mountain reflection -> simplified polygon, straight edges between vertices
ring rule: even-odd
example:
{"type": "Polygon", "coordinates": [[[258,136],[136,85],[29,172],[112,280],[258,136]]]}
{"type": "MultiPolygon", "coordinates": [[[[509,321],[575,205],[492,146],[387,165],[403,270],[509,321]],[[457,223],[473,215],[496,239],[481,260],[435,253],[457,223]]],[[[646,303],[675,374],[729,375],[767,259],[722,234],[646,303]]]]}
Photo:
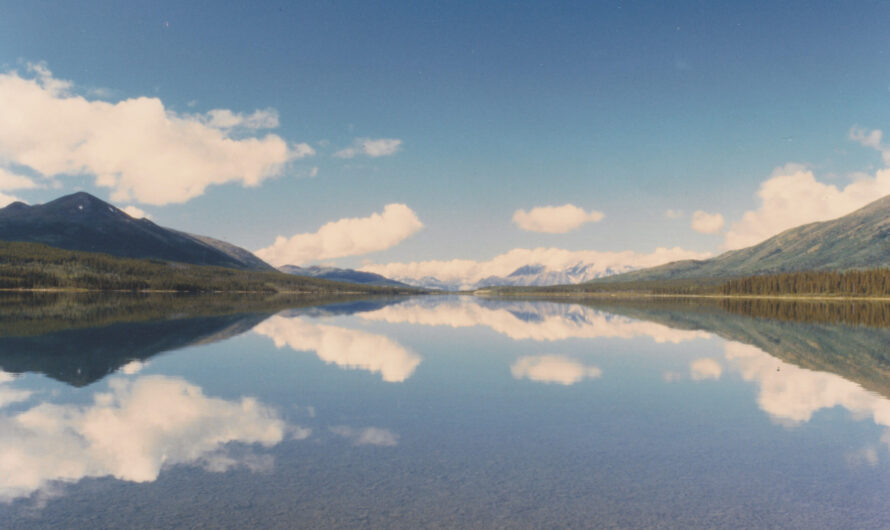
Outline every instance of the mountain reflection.
{"type": "Polygon", "coordinates": [[[0,414],[0,500],[7,502],[41,491],[49,491],[60,483],[75,482],[84,478],[109,476],[131,482],[155,481],[163,468],[178,465],[197,465],[219,473],[235,466],[245,466],[254,470],[267,469],[271,464],[271,456],[237,451],[231,443],[254,444],[270,447],[282,441],[287,431],[286,425],[277,412],[252,398],[228,400],[206,396],[200,388],[180,378],[160,376],[145,376],[134,379],[116,378],[109,381],[109,391],[95,393],[91,404],[86,405],[42,403],[15,414],[0,414]]]}
{"type": "Polygon", "coordinates": [[[871,418],[878,425],[890,427],[890,399],[865,389],[859,385],[834,373],[813,371],[789,363],[783,362],[755,347],[743,344],[730,342],[725,345],[726,360],[747,380],[755,383],[759,386],[758,404],[762,410],[781,422],[790,425],[808,422],[816,411],[841,406],[857,418],[871,418]]]}
{"type": "Polygon", "coordinates": [[[0,370],[13,373],[36,372],[77,387],[89,385],[119,370],[125,373],[138,371],[149,358],[164,352],[228,339],[248,331],[273,314],[286,309],[292,314],[323,316],[375,310],[395,301],[391,298],[376,298],[368,300],[338,299],[331,300],[264,296],[206,295],[202,296],[140,295],[37,295],[0,295],[0,370]]]}
{"type": "Polygon", "coordinates": [[[177,318],[144,322],[124,322],[104,326],[63,330],[35,336],[17,337],[0,337],[0,369],[12,373],[34,372],[41,373],[60,381],[78,387],[89,385],[126,366],[135,367],[134,363],[140,363],[162,352],[223,340],[248,331],[269,315],[239,314],[213,317],[177,318]]]}
{"type": "Polygon", "coordinates": [[[319,358],[327,363],[350,369],[359,369],[380,374],[385,382],[402,382],[409,378],[421,361],[420,357],[394,341],[382,335],[325,324],[314,323],[299,317],[289,317],[277,315],[254,327],[254,331],[273,340],[277,348],[287,346],[296,351],[314,351],[319,358]]]}
{"type": "Polygon", "coordinates": [[[556,341],[574,338],[621,338],[648,337],[659,343],[678,343],[691,340],[709,338],[710,334],[705,331],[676,329],[657,323],[617,316],[580,305],[537,301],[491,300],[467,297],[428,297],[410,299],[405,302],[358,314],[363,319],[396,323],[407,323],[431,326],[466,327],[485,326],[514,340],[556,341]]]}
{"type": "MultiPolygon", "coordinates": [[[[709,358],[694,360],[690,366],[690,378],[697,381],[721,379],[727,369],[739,373],[743,379],[759,386],[758,406],[778,422],[789,425],[808,422],[817,411],[838,407],[845,409],[855,418],[870,418],[878,425],[890,428],[890,330],[881,325],[880,315],[890,313],[887,304],[830,302],[757,301],[752,302],[724,301],[719,303],[661,302],[654,303],[602,301],[584,302],[595,308],[684,330],[705,331],[726,339],[724,362],[709,358]],[[852,326],[858,317],[866,319],[852,326]]],[[[672,381],[678,378],[676,373],[667,373],[664,380],[672,381]]]]}

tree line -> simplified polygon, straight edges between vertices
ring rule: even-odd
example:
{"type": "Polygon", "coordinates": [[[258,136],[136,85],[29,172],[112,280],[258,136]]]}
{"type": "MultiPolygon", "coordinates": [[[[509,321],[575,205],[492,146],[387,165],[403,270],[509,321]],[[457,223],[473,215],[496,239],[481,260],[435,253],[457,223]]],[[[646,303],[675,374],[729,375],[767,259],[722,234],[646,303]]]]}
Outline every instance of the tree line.
{"type": "Polygon", "coordinates": [[[775,296],[789,295],[890,297],[890,269],[886,268],[839,271],[816,271],[796,272],[754,276],[724,281],[722,288],[723,295],[775,296]]]}

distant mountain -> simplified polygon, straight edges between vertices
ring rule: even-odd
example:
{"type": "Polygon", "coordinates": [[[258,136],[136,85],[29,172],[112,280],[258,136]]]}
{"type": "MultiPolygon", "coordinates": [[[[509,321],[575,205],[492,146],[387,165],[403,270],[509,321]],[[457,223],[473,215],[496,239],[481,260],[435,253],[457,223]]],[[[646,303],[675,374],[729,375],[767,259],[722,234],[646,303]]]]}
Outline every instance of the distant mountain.
{"type": "Polygon", "coordinates": [[[411,285],[429,289],[437,289],[454,291],[479,289],[484,287],[507,286],[542,286],[563,285],[580,283],[632,270],[632,266],[616,267],[607,266],[603,268],[601,264],[580,262],[564,268],[552,269],[540,264],[528,264],[519,267],[506,276],[490,276],[478,281],[469,284],[459,281],[444,281],[431,276],[419,278],[398,278],[399,280],[411,285]]]}
{"type": "Polygon", "coordinates": [[[71,250],[99,252],[121,257],[154,259],[202,265],[211,265],[250,270],[273,270],[273,268],[248,251],[225,242],[204,236],[197,236],[159,226],[147,219],[135,219],[116,207],[85,192],[78,192],[41,205],[30,206],[20,202],[15,202],[0,210],[0,240],[42,243],[51,246],[71,250]]]}
{"type": "Polygon", "coordinates": [[[751,247],[727,252],[712,259],[678,261],[655,267],[638,270],[602,279],[597,282],[653,281],[739,277],[762,274],[814,270],[840,270],[890,267],[890,195],[843,217],[829,221],[812,223],[790,229],[751,247]]]}
{"type": "Polygon", "coordinates": [[[286,265],[278,268],[280,271],[289,274],[300,276],[306,276],[334,281],[352,283],[375,286],[394,287],[410,287],[407,284],[389,279],[381,275],[373,273],[340,268],[312,266],[310,267],[301,267],[293,265],[286,265]]]}

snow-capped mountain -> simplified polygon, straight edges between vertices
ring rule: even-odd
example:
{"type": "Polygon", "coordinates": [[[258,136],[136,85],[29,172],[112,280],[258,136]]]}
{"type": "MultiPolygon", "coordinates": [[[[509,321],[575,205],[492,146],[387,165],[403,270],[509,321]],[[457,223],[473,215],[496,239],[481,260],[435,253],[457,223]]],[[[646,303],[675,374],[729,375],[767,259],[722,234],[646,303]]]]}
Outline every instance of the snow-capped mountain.
{"type": "Polygon", "coordinates": [[[594,263],[586,263],[580,262],[571,266],[560,269],[549,268],[540,264],[530,264],[521,266],[506,276],[489,276],[475,282],[465,282],[458,280],[444,281],[432,276],[427,276],[419,278],[401,277],[394,278],[399,281],[411,285],[431,289],[454,290],[464,290],[495,286],[540,286],[574,284],[588,281],[598,278],[631,271],[637,268],[632,266],[604,267],[594,263]]]}

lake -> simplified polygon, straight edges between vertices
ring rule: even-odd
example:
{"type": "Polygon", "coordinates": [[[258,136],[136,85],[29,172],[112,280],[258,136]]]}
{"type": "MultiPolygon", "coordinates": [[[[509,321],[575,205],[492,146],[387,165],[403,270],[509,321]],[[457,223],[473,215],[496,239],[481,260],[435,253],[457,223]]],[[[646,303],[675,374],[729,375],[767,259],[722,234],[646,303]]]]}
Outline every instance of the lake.
{"type": "Polygon", "coordinates": [[[0,297],[0,526],[5,527],[492,527],[890,527],[890,310],[883,304],[589,300],[581,302],[444,296],[300,301],[231,298],[59,296],[0,297]]]}

